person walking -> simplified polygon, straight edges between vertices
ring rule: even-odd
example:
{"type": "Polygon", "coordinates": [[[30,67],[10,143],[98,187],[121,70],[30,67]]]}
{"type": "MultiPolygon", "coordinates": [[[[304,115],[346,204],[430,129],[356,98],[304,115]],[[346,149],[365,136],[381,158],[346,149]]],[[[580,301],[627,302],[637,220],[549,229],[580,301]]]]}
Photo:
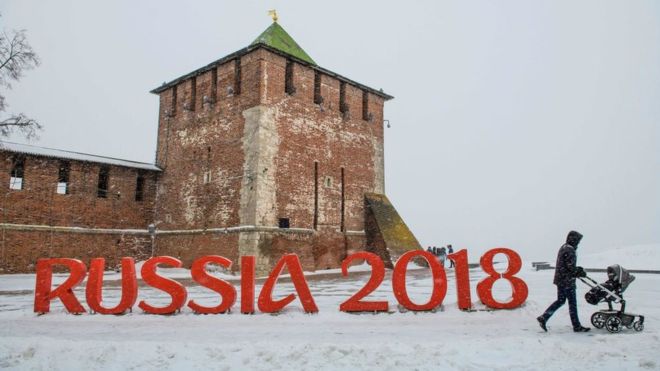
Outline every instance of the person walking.
{"type": "Polygon", "coordinates": [[[576,297],[576,277],[586,277],[584,269],[576,264],[577,259],[576,250],[583,236],[578,232],[574,231],[570,231],[567,236],[566,243],[561,246],[558,253],[553,283],[557,286],[557,300],[549,306],[543,314],[536,319],[543,330],[547,332],[547,323],[556,310],[560,308],[568,299],[570,317],[574,332],[588,332],[590,328],[582,326],[578,317],[576,297]]]}
{"type": "MultiPolygon", "coordinates": [[[[451,244],[448,244],[447,247],[447,254],[449,255],[454,253],[452,252],[454,252],[451,244]]],[[[454,262],[451,258],[450,261],[450,268],[453,268],[454,266],[454,262]]]]}

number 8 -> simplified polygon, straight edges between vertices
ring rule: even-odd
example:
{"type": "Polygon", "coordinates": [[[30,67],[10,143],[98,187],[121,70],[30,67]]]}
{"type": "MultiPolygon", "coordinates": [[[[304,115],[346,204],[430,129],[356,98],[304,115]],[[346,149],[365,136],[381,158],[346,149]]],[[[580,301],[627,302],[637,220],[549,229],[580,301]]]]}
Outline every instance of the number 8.
{"type": "Polygon", "coordinates": [[[483,271],[489,275],[477,284],[477,293],[482,303],[491,308],[498,309],[512,309],[518,307],[524,303],[528,295],[528,288],[525,282],[521,279],[515,276],[520,270],[522,266],[521,258],[515,251],[502,247],[488,250],[481,258],[480,263],[483,271]],[[500,278],[508,280],[511,285],[512,291],[512,297],[511,301],[504,303],[499,302],[495,300],[492,294],[492,286],[500,278]],[[496,254],[503,254],[507,256],[508,260],[508,269],[503,273],[498,273],[493,266],[493,259],[496,254]]]}

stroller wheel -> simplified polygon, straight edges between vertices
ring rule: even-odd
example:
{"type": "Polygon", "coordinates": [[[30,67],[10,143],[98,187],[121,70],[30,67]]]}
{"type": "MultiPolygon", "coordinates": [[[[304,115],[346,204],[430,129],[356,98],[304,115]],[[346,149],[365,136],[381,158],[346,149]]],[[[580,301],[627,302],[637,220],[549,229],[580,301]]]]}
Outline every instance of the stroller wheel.
{"type": "Polygon", "coordinates": [[[633,326],[634,330],[639,332],[644,330],[644,326],[643,322],[639,321],[635,321],[633,324],[633,326]]]}
{"type": "Polygon", "coordinates": [[[610,316],[607,320],[605,324],[606,329],[610,332],[613,333],[617,333],[621,331],[622,327],[622,321],[619,317],[615,316],[610,316]]]}
{"type": "Polygon", "coordinates": [[[604,327],[607,318],[603,313],[599,312],[595,312],[591,317],[591,322],[594,327],[600,329],[604,327]]]}

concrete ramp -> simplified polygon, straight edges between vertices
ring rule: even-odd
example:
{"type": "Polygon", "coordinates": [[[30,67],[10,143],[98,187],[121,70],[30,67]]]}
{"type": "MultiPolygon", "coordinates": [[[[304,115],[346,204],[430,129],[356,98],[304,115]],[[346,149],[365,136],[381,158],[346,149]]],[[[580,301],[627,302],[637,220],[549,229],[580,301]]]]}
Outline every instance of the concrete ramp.
{"type": "Polygon", "coordinates": [[[422,249],[421,245],[405,223],[388,198],[382,194],[369,193],[365,195],[365,205],[366,221],[365,229],[367,240],[367,251],[377,254],[382,258],[388,268],[392,268],[395,261],[403,254],[408,251],[422,249]]]}

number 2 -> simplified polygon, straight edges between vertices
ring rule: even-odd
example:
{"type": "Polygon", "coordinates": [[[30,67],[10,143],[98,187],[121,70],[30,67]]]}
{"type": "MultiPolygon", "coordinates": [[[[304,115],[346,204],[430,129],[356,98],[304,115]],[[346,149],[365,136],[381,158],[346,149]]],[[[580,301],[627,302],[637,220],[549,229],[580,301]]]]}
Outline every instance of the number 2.
{"type": "Polygon", "coordinates": [[[360,252],[349,255],[342,263],[342,276],[347,277],[349,264],[354,260],[359,259],[365,259],[372,267],[371,277],[363,288],[339,306],[340,311],[349,312],[358,312],[367,311],[371,312],[384,311],[388,311],[388,301],[362,301],[363,298],[375,290],[383,281],[385,273],[385,268],[382,259],[373,253],[365,252],[360,252]]]}

